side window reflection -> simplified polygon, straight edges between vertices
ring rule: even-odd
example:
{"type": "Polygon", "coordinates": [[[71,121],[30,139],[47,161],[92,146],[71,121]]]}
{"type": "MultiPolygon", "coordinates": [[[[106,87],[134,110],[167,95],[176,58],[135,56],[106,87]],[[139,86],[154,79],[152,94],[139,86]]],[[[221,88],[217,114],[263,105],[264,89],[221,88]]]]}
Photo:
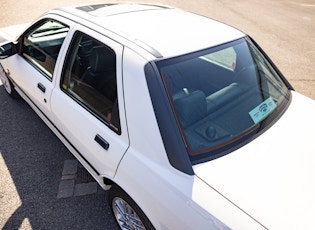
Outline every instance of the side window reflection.
{"type": "Polygon", "coordinates": [[[75,35],[68,53],[66,59],[61,82],[61,86],[63,90],[106,124],[113,130],[118,133],[120,133],[120,127],[117,95],[116,72],[116,56],[114,51],[107,46],[91,37],[78,31],[75,35]]]}
{"type": "Polygon", "coordinates": [[[57,58],[59,54],[61,47],[69,29],[70,28],[56,21],[52,20],[45,20],[32,30],[25,35],[23,42],[23,56],[40,71],[49,79],[52,80],[53,73],[57,58]]]}

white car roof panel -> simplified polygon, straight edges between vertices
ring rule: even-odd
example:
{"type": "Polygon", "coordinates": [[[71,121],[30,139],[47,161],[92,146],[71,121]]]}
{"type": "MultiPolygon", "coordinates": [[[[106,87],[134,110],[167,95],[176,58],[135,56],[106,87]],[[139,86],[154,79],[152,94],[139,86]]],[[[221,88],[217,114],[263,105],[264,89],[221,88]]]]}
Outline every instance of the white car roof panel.
{"type": "Polygon", "coordinates": [[[74,11],[72,8],[71,13],[85,18],[100,26],[109,29],[123,37],[133,41],[137,44],[144,44],[152,48],[160,53],[165,57],[175,56],[204,49],[231,41],[239,38],[245,36],[245,34],[234,28],[214,20],[205,17],[175,9],[150,5],[122,4],[111,4],[107,5],[102,5],[78,7],[74,11]]]}

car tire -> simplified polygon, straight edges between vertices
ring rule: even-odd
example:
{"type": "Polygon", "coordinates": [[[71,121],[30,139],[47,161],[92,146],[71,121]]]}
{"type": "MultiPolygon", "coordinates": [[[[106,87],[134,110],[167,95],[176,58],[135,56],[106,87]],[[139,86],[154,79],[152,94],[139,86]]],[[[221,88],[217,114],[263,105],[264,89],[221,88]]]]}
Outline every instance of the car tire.
{"type": "MultiPolygon", "coordinates": [[[[15,98],[15,99],[20,97],[18,93],[15,89],[13,84],[11,80],[9,79],[3,69],[2,71],[1,75],[0,77],[5,90],[7,93],[8,94],[13,98],[15,98]]],[[[2,68],[2,66],[1,65],[0,68],[1,68],[0,70],[4,68],[2,68]]]]}
{"type": "Polygon", "coordinates": [[[154,230],[153,226],[149,220],[137,204],[133,200],[130,196],[119,187],[117,185],[113,185],[109,192],[109,203],[111,207],[111,210],[116,220],[118,225],[122,230],[129,229],[139,229],[154,230]]]}

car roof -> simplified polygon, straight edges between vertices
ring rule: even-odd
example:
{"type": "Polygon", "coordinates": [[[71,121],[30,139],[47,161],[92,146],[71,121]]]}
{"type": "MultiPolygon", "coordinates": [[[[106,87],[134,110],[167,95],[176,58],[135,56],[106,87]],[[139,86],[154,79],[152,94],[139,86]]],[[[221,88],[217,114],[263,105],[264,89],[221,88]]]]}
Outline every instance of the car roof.
{"type": "Polygon", "coordinates": [[[200,50],[228,42],[239,38],[245,36],[242,32],[230,26],[208,18],[173,8],[162,6],[143,4],[127,4],[103,4],[62,8],[58,10],[84,19],[97,25],[105,28],[134,43],[148,51],[156,57],[171,57],[200,50]]]}

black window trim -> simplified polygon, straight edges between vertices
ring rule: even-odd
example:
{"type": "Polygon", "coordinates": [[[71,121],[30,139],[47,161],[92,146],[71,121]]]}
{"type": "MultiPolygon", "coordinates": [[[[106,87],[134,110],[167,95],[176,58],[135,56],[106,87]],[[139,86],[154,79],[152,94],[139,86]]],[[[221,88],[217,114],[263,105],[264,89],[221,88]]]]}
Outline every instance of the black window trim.
{"type": "Polygon", "coordinates": [[[175,116],[172,115],[173,111],[164,86],[163,85],[162,79],[159,74],[158,70],[154,62],[149,62],[144,66],[146,80],[147,82],[154,111],[155,111],[157,121],[160,132],[169,161],[172,166],[178,170],[186,174],[190,175],[194,175],[194,172],[192,168],[192,163],[187,152],[184,141],[181,134],[176,121],[175,116]]]}

